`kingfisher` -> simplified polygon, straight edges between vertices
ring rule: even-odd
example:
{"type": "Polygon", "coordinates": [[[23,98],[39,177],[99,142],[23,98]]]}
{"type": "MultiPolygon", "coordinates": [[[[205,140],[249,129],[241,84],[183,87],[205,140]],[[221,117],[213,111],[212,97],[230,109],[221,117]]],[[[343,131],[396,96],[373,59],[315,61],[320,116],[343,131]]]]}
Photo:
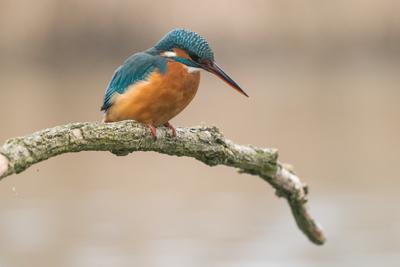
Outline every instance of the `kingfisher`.
{"type": "Polygon", "coordinates": [[[176,131],[169,121],[184,110],[194,97],[198,89],[200,81],[200,69],[216,75],[244,96],[248,96],[235,81],[228,76],[215,62],[213,51],[205,38],[188,29],[174,29],[168,33],[152,47],[142,52],[136,53],[127,58],[123,64],[116,69],[107,87],[101,109],[105,113],[104,122],[113,122],[125,120],[133,120],[149,125],[153,138],[156,138],[157,127],[164,126],[171,129],[173,137],[176,137],[176,131]]]}

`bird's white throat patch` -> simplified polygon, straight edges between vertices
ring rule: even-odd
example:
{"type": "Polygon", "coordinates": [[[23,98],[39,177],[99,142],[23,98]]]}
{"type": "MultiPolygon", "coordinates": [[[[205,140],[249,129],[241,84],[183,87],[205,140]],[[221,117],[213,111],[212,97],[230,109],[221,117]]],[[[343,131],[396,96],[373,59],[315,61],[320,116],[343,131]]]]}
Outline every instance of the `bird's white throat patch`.
{"type": "Polygon", "coordinates": [[[185,65],[186,68],[189,74],[190,73],[197,72],[201,70],[201,68],[199,68],[188,66],[185,65]]]}

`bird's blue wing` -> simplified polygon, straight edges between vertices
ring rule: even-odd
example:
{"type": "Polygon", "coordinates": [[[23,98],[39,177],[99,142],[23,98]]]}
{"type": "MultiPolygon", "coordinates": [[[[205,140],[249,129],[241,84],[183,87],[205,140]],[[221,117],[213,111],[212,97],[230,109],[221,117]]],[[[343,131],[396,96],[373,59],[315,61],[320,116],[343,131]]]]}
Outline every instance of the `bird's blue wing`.
{"type": "Polygon", "coordinates": [[[114,94],[122,94],[126,91],[128,87],[140,81],[146,80],[149,75],[154,71],[158,69],[159,73],[165,73],[167,60],[159,56],[155,56],[147,53],[137,53],[128,58],[124,63],[124,64],[117,68],[106,90],[104,98],[103,105],[101,108],[102,111],[107,111],[113,103],[112,99],[114,94]]]}

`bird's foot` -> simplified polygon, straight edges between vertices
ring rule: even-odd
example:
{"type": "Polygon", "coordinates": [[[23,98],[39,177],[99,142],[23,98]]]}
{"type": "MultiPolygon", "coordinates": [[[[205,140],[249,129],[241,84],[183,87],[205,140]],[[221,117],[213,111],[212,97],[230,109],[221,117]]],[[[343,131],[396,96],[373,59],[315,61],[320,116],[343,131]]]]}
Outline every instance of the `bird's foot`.
{"type": "Polygon", "coordinates": [[[150,128],[152,137],[155,139],[157,139],[157,128],[154,126],[150,124],[148,125],[150,128]]]}
{"type": "Polygon", "coordinates": [[[172,130],[172,136],[175,137],[176,137],[176,129],[168,122],[164,124],[164,126],[172,130]]]}

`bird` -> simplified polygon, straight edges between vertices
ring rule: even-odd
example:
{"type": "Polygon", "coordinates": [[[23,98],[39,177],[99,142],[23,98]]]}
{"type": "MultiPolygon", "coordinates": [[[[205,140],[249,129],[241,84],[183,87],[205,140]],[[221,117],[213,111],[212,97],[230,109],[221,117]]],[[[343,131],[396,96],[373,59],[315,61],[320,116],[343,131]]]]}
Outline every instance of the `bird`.
{"type": "Polygon", "coordinates": [[[106,89],[101,109],[104,113],[104,122],[108,123],[126,120],[133,120],[149,125],[152,137],[157,138],[157,127],[164,126],[172,130],[172,137],[176,137],[176,129],[169,121],[185,109],[195,96],[200,82],[200,70],[204,70],[217,76],[238,92],[247,97],[247,93],[216,64],[213,51],[206,39],[195,32],[185,28],[178,28],[170,31],[152,47],[142,52],[136,53],[127,58],[123,64],[116,69],[106,89]]]}

